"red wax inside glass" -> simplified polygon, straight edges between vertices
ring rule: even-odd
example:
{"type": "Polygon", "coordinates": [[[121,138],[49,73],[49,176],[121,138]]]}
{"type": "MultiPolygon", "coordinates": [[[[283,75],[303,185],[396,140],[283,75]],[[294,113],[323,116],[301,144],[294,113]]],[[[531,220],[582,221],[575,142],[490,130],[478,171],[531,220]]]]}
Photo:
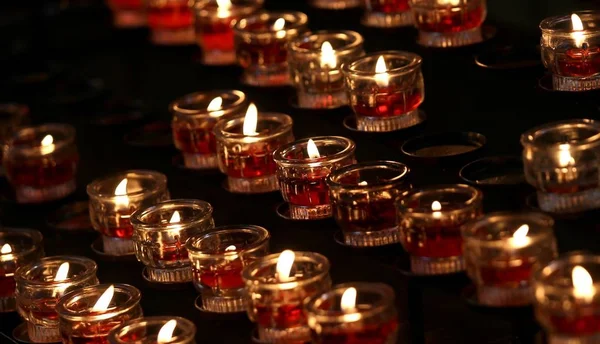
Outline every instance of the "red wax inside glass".
{"type": "Polygon", "coordinates": [[[569,194],[574,193],[581,192],[593,189],[595,189],[599,186],[597,184],[593,184],[583,185],[571,184],[573,185],[565,185],[547,186],[545,191],[548,193],[563,194],[569,194]]]}
{"type": "MultiPolygon", "coordinates": [[[[238,46],[238,59],[241,66],[245,68],[254,65],[261,65],[278,64],[287,61],[287,45],[285,40],[279,40],[274,37],[267,42],[260,44],[240,42],[238,46]]],[[[251,32],[258,32],[266,30],[271,30],[272,28],[268,26],[268,23],[253,23],[248,25],[245,29],[251,32]]]]}
{"type": "Polygon", "coordinates": [[[396,226],[396,209],[393,199],[383,199],[379,200],[359,201],[356,204],[348,205],[343,204],[335,209],[338,215],[336,217],[344,231],[354,232],[365,231],[375,231],[388,229],[396,226]],[[356,214],[361,214],[359,219],[356,214]]]}
{"type": "Polygon", "coordinates": [[[241,273],[243,268],[242,261],[238,258],[224,265],[210,266],[202,269],[202,270],[194,270],[195,277],[201,284],[211,288],[228,289],[238,289],[244,287],[244,283],[241,277],[241,273]]]}
{"type": "Polygon", "coordinates": [[[55,186],[67,183],[75,178],[76,168],[78,160],[77,154],[72,155],[55,160],[49,156],[47,158],[12,161],[8,160],[4,162],[7,174],[10,178],[13,184],[19,186],[26,186],[36,188],[42,188],[55,186]]]}
{"type": "Polygon", "coordinates": [[[277,167],[272,157],[272,152],[278,145],[272,146],[259,143],[250,145],[247,150],[237,153],[230,152],[226,157],[222,156],[223,163],[227,168],[226,174],[230,177],[237,178],[252,178],[275,175],[277,167]]]}
{"type": "Polygon", "coordinates": [[[480,271],[481,279],[485,285],[502,287],[505,286],[512,286],[517,287],[524,281],[529,281],[530,279],[533,264],[525,259],[523,259],[520,264],[513,266],[509,266],[508,261],[505,261],[504,267],[499,267],[495,261],[496,266],[489,265],[480,267],[480,271]]]}
{"type": "Polygon", "coordinates": [[[375,104],[370,104],[364,101],[361,97],[354,106],[354,109],[358,115],[369,117],[389,117],[402,115],[417,109],[423,100],[419,89],[414,89],[410,91],[404,90],[397,90],[392,87],[388,87],[384,88],[378,88],[374,92],[378,93],[375,97],[375,104]]]}
{"type": "Polygon", "coordinates": [[[409,5],[408,0],[367,0],[372,11],[375,12],[392,13],[409,11],[410,9],[409,5]]]}
{"type": "Polygon", "coordinates": [[[29,304],[25,305],[21,305],[25,310],[31,314],[33,318],[40,320],[46,320],[55,321],[58,319],[58,315],[55,310],[56,302],[57,304],[58,299],[54,298],[48,298],[44,299],[36,300],[29,304]]]}
{"type": "Polygon", "coordinates": [[[286,328],[290,328],[304,325],[306,321],[303,309],[302,304],[299,300],[297,303],[287,305],[283,304],[278,306],[274,305],[273,306],[259,305],[256,306],[256,315],[258,326],[267,327],[286,328]]]}
{"type": "Polygon", "coordinates": [[[177,241],[176,243],[168,244],[164,244],[160,248],[160,255],[154,259],[156,263],[165,262],[184,261],[188,261],[189,257],[188,258],[188,253],[185,247],[181,242],[177,241]]]}
{"type": "Polygon", "coordinates": [[[330,332],[324,331],[319,334],[313,333],[313,338],[319,338],[318,343],[325,344],[385,344],[389,342],[389,338],[398,329],[398,323],[397,319],[393,319],[385,324],[374,324],[366,325],[358,329],[341,329],[330,332]]]}
{"type": "Polygon", "coordinates": [[[115,227],[105,228],[102,229],[102,234],[109,237],[114,237],[124,239],[131,239],[134,231],[133,227],[130,222],[130,214],[136,210],[120,210],[116,216],[117,221],[115,227]]]}
{"type": "Polygon", "coordinates": [[[475,8],[462,9],[459,11],[444,11],[441,15],[438,11],[418,12],[417,25],[420,30],[427,32],[433,32],[448,33],[465,31],[479,27],[483,23],[485,11],[481,5],[475,8]]]}
{"type": "Polygon", "coordinates": [[[579,336],[595,334],[600,332],[600,314],[592,314],[588,315],[584,315],[572,317],[554,316],[550,316],[550,321],[556,332],[563,334],[568,334],[576,336],[579,336]]]}
{"type": "Polygon", "coordinates": [[[212,126],[208,127],[192,128],[185,127],[173,127],[173,134],[177,148],[186,153],[199,154],[212,154],[216,153],[216,141],[212,130],[212,126]]]}
{"type": "Polygon", "coordinates": [[[191,26],[193,22],[192,14],[187,0],[175,2],[171,1],[167,1],[158,5],[152,5],[148,7],[148,23],[151,28],[156,29],[165,29],[169,30],[184,29],[191,26]]]}
{"type": "Polygon", "coordinates": [[[405,237],[403,240],[405,248],[411,256],[438,258],[442,258],[462,256],[462,240],[460,228],[462,224],[454,223],[455,224],[438,222],[422,231],[405,230],[405,237]]]}
{"type": "Polygon", "coordinates": [[[199,30],[199,36],[200,44],[205,50],[234,51],[234,36],[233,29],[231,25],[234,19],[231,17],[229,18],[220,18],[216,21],[212,22],[196,22],[199,30]]]}
{"type": "Polygon", "coordinates": [[[108,339],[108,333],[115,327],[119,326],[122,322],[118,321],[114,321],[106,324],[89,326],[82,329],[76,329],[77,333],[73,334],[72,336],[68,337],[63,336],[63,342],[71,344],[109,344],[108,339]]]}
{"type": "Polygon", "coordinates": [[[600,72],[600,48],[595,47],[593,48],[576,48],[570,49],[563,55],[558,56],[558,67],[561,75],[576,77],[585,77],[594,75],[600,72]]]}
{"type": "Polygon", "coordinates": [[[141,10],[143,5],[142,0],[109,0],[109,2],[113,7],[125,10],[141,10]]]}
{"type": "Polygon", "coordinates": [[[14,271],[5,270],[0,268],[0,297],[9,297],[14,295],[16,288],[16,283],[13,275],[14,271]]]}
{"type": "Polygon", "coordinates": [[[326,183],[326,176],[308,176],[305,178],[280,178],[280,188],[291,204],[302,206],[313,206],[330,204],[329,189],[326,183]]]}

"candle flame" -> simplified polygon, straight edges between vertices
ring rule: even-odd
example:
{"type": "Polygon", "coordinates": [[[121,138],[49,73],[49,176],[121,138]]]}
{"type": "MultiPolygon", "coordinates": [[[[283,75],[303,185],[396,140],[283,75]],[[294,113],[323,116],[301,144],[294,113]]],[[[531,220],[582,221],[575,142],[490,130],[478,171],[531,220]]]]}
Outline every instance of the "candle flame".
{"type": "Polygon", "coordinates": [[[217,97],[213,99],[212,99],[207,108],[208,111],[217,111],[221,109],[222,107],[223,100],[222,97],[217,97]]]}
{"type": "Polygon", "coordinates": [[[169,219],[169,223],[178,223],[182,220],[181,219],[180,215],[178,211],[175,211],[172,215],[170,221],[169,219]]]}
{"type": "Polygon", "coordinates": [[[441,211],[442,207],[441,203],[438,201],[433,201],[431,207],[432,211],[441,211]]]}
{"type": "Polygon", "coordinates": [[[0,253],[3,254],[7,254],[12,252],[12,247],[7,243],[0,248],[0,253]]]}
{"type": "Polygon", "coordinates": [[[572,26],[574,32],[571,35],[575,42],[576,47],[581,48],[585,42],[584,32],[583,31],[584,29],[583,24],[580,17],[576,14],[572,14],[571,16],[572,26]]]}
{"type": "Polygon", "coordinates": [[[570,151],[570,145],[568,144],[562,144],[559,146],[559,150],[558,161],[560,167],[566,167],[570,165],[575,163],[574,159],[571,154],[570,151]]]}
{"type": "Polygon", "coordinates": [[[353,287],[349,287],[351,288],[346,289],[343,294],[341,298],[341,310],[344,312],[350,312],[354,310],[356,305],[357,290],[353,287]]]}
{"type": "Polygon", "coordinates": [[[387,87],[389,83],[389,75],[387,72],[387,68],[385,60],[383,56],[380,56],[377,61],[375,69],[375,80],[378,86],[383,87],[387,87]]]}
{"type": "Polygon", "coordinates": [[[584,268],[580,266],[574,266],[572,273],[572,278],[574,289],[574,294],[576,298],[580,298],[590,302],[594,299],[595,290],[594,283],[592,278],[588,271],[584,268]]]}
{"type": "Polygon", "coordinates": [[[226,246],[225,251],[236,251],[237,249],[237,247],[235,245],[231,245],[227,247],[226,246]]]}
{"type": "Polygon", "coordinates": [[[127,196],[127,186],[128,182],[127,178],[124,178],[118,185],[115,189],[114,193],[115,197],[115,204],[117,207],[121,207],[126,208],[129,206],[129,199],[127,196]]]}
{"type": "Polygon", "coordinates": [[[247,136],[255,136],[259,134],[256,131],[257,127],[258,115],[258,111],[256,106],[252,102],[249,106],[244,119],[243,128],[243,134],[247,136]]]}
{"type": "Polygon", "coordinates": [[[63,281],[67,279],[70,267],[70,264],[67,262],[63,262],[59,267],[55,276],[54,281],[57,282],[63,281]]]}
{"type": "Polygon", "coordinates": [[[310,159],[316,159],[321,157],[320,154],[320,153],[315,143],[312,139],[309,139],[307,145],[307,152],[310,159]]]}
{"type": "Polygon", "coordinates": [[[285,282],[290,280],[290,275],[293,264],[295,260],[295,253],[290,250],[285,250],[279,255],[276,267],[276,271],[278,276],[279,281],[285,282]]]}
{"type": "Polygon", "coordinates": [[[174,318],[163,325],[159,331],[157,338],[157,344],[162,344],[167,343],[172,340],[173,336],[173,333],[177,325],[177,322],[174,318]]]}
{"type": "Polygon", "coordinates": [[[229,0],[216,0],[217,4],[218,7],[221,8],[227,8],[227,9],[231,7],[232,5],[231,1],[229,0]]]}
{"type": "Polygon", "coordinates": [[[108,309],[114,295],[114,285],[110,285],[99,298],[95,304],[92,308],[92,312],[103,312],[107,310],[108,309]]]}
{"type": "Polygon", "coordinates": [[[460,5],[461,1],[462,0],[438,0],[438,4],[443,5],[447,5],[456,6],[460,5]]]}
{"type": "Polygon", "coordinates": [[[362,181],[357,184],[360,186],[367,186],[368,184],[368,182],[366,181],[362,181]]]}
{"type": "Polygon", "coordinates": [[[321,67],[323,67],[336,68],[337,64],[337,58],[334,50],[330,42],[326,41],[322,43],[321,48],[321,54],[320,61],[321,67]]]}
{"type": "Polygon", "coordinates": [[[53,152],[55,148],[54,143],[53,145],[54,140],[52,135],[47,135],[42,139],[41,144],[41,150],[42,154],[48,154],[53,152]]]}
{"type": "Polygon", "coordinates": [[[513,238],[518,239],[526,238],[528,234],[529,230],[529,226],[526,224],[525,224],[521,226],[513,233],[513,238]]]}
{"type": "Polygon", "coordinates": [[[276,31],[276,37],[280,39],[284,38],[287,34],[285,30],[283,30],[285,26],[286,23],[284,18],[278,18],[273,25],[273,30],[276,31]]]}

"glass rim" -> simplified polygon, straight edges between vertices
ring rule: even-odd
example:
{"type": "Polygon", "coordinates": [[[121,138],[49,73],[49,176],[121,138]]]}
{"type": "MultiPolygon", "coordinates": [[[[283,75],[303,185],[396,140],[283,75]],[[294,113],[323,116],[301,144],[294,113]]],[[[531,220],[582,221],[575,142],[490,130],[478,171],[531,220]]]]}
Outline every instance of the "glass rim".
{"type": "Polygon", "coordinates": [[[406,178],[410,171],[410,168],[405,164],[398,162],[386,160],[379,160],[375,161],[371,161],[353,164],[337,169],[328,175],[327,180],[329,187],[337,187],[345,189],[358,190],[362,190],[366,191],[374,189],[386,189],[401,184],[406,181],[406,178]],[[336,179],[342,178],[346,174],[367,169],[378,170],[376,169],[386,170],[390,170],[398,172],[398,175],[388,180],[362,185],[355,183],[350,184],[341,182],[336,179]]]}
{"type": "Polygon", "coordinates": [[[266,35],[276,35],[277,32],[282,31],[289,33],[299,30],[308,23],[308,17],[305,13],[298,11],[267,11],[265,10],[260,12],[249,15],[237,21],[233,28],[235,33],[256,37],[266,35]],[[281,18],[285,16],[295,18],[295,22],[286,21],[286,27],[278,31],[271,30],[251,31],[241,27],[242,23],[249,21],[253,21],[260,20],[265,21],[273,17],[281,18]]]}
{"type": "Polygon", "coordinates": [[[275,150],[273,154],[274,161],[280,166],[287,167],[302,166],[313,167],[317,167],[325,165],[330,165],[345,159],[354,153],[356,146],[353,140],[340,136],[316,136],[314,137],[306,138],[297,140],[282,146],[275,150]],[[344,147],[340,152],[320,158],[314,159],[307,158],[301,159],[291,159],[286,157],[286,153],[300,145],[307,144],[311,138],[315,143],[322,141],[334,141],[344,147]]]}
{"type": "Polygon", "coordinates": [[[461,233],[464,241],[481,247],[502,249],[506,247],[505,242],[513,237],[502,238],[504,239],[485,240],[476,236],[477,230],[488,227],[491,224],[503,222],[507,219],[523,218],[524,223],[528,219],[541,225],[541,228],[537,229],[536,233],[529,232],[527,236],[531,241],[527,247],[532,246],[546,239],[554,237],[553,227],[555,222],[553,218],[543,213],[531,211],[521,212],[515,212],[506,211],[502,212],[497,212],[489,213],[475,220],[461,226],[461,233]]]}
{"type": "MultiPolygon", "coordinates": [[[[595,264],[600,266],[600,256],[586,251],[573,251],[560,255],[558,258],[543,266],[537,266],[537,269],[534,269],[531,278],[534,290],[534,295],[537,288],[542,287],[546,293],[564,294],[571,294],[575,291],[572,282],[570,286],[558,286],[548,283],[547,277],[558,270],[583,264],[595,264]]],[[[597,291],[600,289],[600,280],[594,279],[593,284],[597,291]]]]}
{"type": "Polygon", "coordinates": [[[234,111],[243,106],[247,100],[244,92],[237,90],[213,90],[209,91],[201,91],[189,93],[182,96],[170,103],[169,108],[170,112],[175,116],[183,116],[191,118],[197,118],[208,117],[217,119],[234,111]],[[192,99],[195,101],[199,98],[205,97],[212,94],[216,95],[211,100],[220,96],[219,94],[230,94],[239,98],[225,109],[222,109],[214,111],[209,111],[206,109],[187,109],[182,107],[183,104],[189,104],[194,102],[189,100],[192,99]],[[218,112],[223,112],[217,116],[213,116],[213,114],[218,112]]]}
{"type": "Polygon", "coordinates": [[[400,199],[396,203],[398,210],[403,213],[420,216],[430,216],[434,211],[418,211],[414,208],[408,207],[403,204],[407,202],[410,197],[419,197],[422,195],[434,192],[454,192],[459,191],[462,193],[469,193],[470,195],[469,199],[461,204],[463,205],[458,209],[444,210],[443,208],[440,212],[444,214],[454,214],[462,212],[482,206],[483,192],[477,188],[466,184],[443,184],[439,185],[433,185],[409,191],[400,199]]]}
{"type": "Polygon", "coordinates": [[[306,301],[305,306],[309,323],[313,321],[317,323],[344,323],[362,321],[365,319],[378,315],[390,309],[394,309],[395,295],[394,290],[388,285],[384,283],[362,282],[350,282],[334,285],[331,289],[311,297],[306,301]],[[320,301],[327,301],[331,298],[342,294],[350,287],[356,288],[358,295],[362,291],[380,295],[381,299],[370,308],[366,310],[358,310],[341,314],[337,311],[322,310],[318,308],[320,301]],[[358,314],[362,317],[348,321],[348,315],[358,314]]]}
{"type": "Polygon", "coordinates": [[[287,290],[296,288],[314,283],[325,278],[329,275],[330,263],[326,257],[318,253],[302,251],[294,251],[295,257],[295,261],[312,262],[322,267],[320,271],[315,275],[305,279],[282,282],[262,282],[255,276],[257,271],[272,266],[276,265],[281,252],[268,255],[259,258],[247,266],[242,271],[242,277],[247,287],[256,287],[265,290],[287,290]]]}
{"type": "Polygon", "coordinates": [[[574,148],[582,150],[588,149],[600,144],[600,122],[590,119],[575,119],[571,120],[566,120],[547,123],[530,129],[521,135],[521,143],[524,148],[543,149],[551,149],[556,148],[566,143],[555,143],[541,144],[536,142],[536,139],[542,135],[547,133],[565,128],[573,127],[574,128],[586,128],[595,129],[598,133],[585,139],[580,140],[576,142],[568,142],[570,148],[574,148]]]}
{"type": "Polygon", "coordinates": [[[3,262],[13,260],[18,260],[34,252],[42,247],[43,235],[40,231],[28,228],[3,227],[0,231],[0,238],[6,233],[14,234],[18,234],[20,236],[26,236],[32,239],[33,243],[31,248],[16,253],[14,252],[9,253],[5,254],[0,254],[0,262],[3,262]]]}
{"type": "Polygon", "coordinates": [[[357,70],[356,66],[368,60],[375,60],[382,56],[388,61],[392,58],[401,58],[409,62],[407,65],[389,69],[384,72],[391,76],[401,75],[412,72],[421,67],[422,63],[422,57],[415,53],[397,50],[387,50],[385,51],[381,51],[368,54],[358,57],[351,62],[343,64],[342,69],[346,75],[366,77],[372,77],[378,74],[383,74],[381,73],[376,73],[374,68],[372,71],[357,70]]]}
{"type": "Polygon", "coordinates": [[[156,232],[169,231],[175,229],[184,229],[188,227],[192,227],[208,220],[212,218],[213,208],[211,204],[205,201],[194,199],[172,199],[157,203],[149,207],[136,210],[130,217],[130,221],[135,231],[156,232]],[[156,223],[148,223],[143,221],[143,218],[149,214],[171,208],[178,208],[181,207],[188,207],[199,210],[202,213],[198,216],[184,222],[162,224],[156,223]]]}
{"type": "MultiPolygon", "coordinates": [[[[197,328],[193,322],[185,318],[177,316],[149,316],[129,320],[112,329],[109,333],[107,338],[111,344],[131,344],[132,342],[128,340],[124,341],[120,339],[123,335],[125,335],[131,331],[146,327],[150,324],[155,325],[163,325],[172,320],[176,320],[177,324],[176,328],[183,330],[183,333],[171,339],[168,343],[181,343],[196,336],[197,328]]],[[[140,343],[137,340],[136,343],[140,343]]]]}
{"type": "Polygon", "coordinates": [[[461,3],[459,5],[445,4],[440,4],[437,2],[432,3],[428,3],[427,0],[408,0],[411,8],[420,9],[418,10],[427,9],[447,9],[464,8],[473,7],[477,5],[477,3],[483,3],[487,0],[461,0],[461,3]]]}
{"type": "Polygon", "coordinates": [[[43,289],[50,288],[54,288],[62,286],[68,286],[85,280],[96,275],[97,269],[97,263],[90,258],[79,256],[60,255],[58,256],[51,256],[42,258],[36,261],[20,267],[16,270],[14,276],[17,283],[32,287],[43,289]],[[50,281],[32,280],[25,277],[32,269],[41,267],[51,263],[55,263],[59,265],[67,261],[70,264],[78,264],[84,267],[86,269],[81,273],[76,276],[68,278],[62,281],[50,281]]]}
{"type": "MultiPolygon", "coordinates": [[[[571,24],[571,14],[577,14],[584,23],[590,21],[594,20],[600,22],[600,12],[592,10],[584,10],[582,11],[575,11],[568,15],[561,15],[549,17],[544,19],[540,22],[539,27],[543,34],[548,34],[562,36],[569,38],[571,38],[571,34],[575,31],[571,30],[561,29],[552,28],[561,23],[567,22],[571,24]],[[588,18],[591,16],[593,18],[588,18]]],[[[600,26],[593,28],[589,27],[580,32],[585,36],[594,35],[600,33],[600,26]]]]}
{"type": "Polygon", "coordinates": [[[244,16],[252,13],[263,6],[265,0],[231,0],[232,6],[227,9],[230,15],[225,18],[214,18],[213,15],[218,12],[218,5],[214,7],[208,7],[212,4],[216,4],[216,0],[197,0],[192,7],[196,14],[201,17],[210,17],[210,19],[226,19],[239,16],[244,16]]]}
{"type": "Polygon", "coordinates": [[[55,308],[60,317],[70,321],[86,321],[86,322],[106,320],[128,312],[138,306],[141,299],[141,292],[134,286],[127,284],[116,283],[114,284],[101,284],[80,288],[72,291],[64,295],[59,300],[55,308]],[[73,311],[66,306],[83,298],[86,294],[98,292],[98,297],[107,289],[112,285],[114,286],[115,294],[120,293],[126,294],[130,296],[128,300],[123,304],[100,314],[93,314],[73,311]]]}
{"type": "Polygon", "coordinates": [[[278,122],[282,125],[276,130],[264,134],[258,133],[258,135],[250,136],[245,135],[242,133],[233,133],[226,130],[237,125],[243,125],[245,118],[245,114],[241,114],[227,118],[223,118],[216,123],[213,129],[213,132],[217,140],[224,140],[242,143],[252,143],[260,141],[269,140],[286,134],[292,130],[293,122],[292,117],[286,114],[274,112],[258,112],[257,123],[267,120],[270,121],[278,122]]]}
{"type": "Polygon", "coordinates": [[[195,244],[204,239],[222,234],[230,234],[236,232],[251,232],[260,234],[258,240],[247,246],[243,249],[234,251],[236,255],[251,253],[261,248],[264,244],[270,240],[270,234],[266,228],[256,225],[248,225],[242,224],[240,225],[231,225],[219,226],[209,230],[190,237],[186,242],[185,246],[191,258],[201,259],[216,258],[221,258],[225,256],[224,254],[206,253],[195,245],[195,244]]]}
{"type": "MultiPolygon", "coordinates": [[[[9,137],[5,145],[7,150],[23,154],[40,155],[40,156],[56,154],[60,150],[74,144],[75,142],[76,129],[71,124],[57,123],[48,123],[37,126],[27,126],[17,129],[13,135],[9,137]],[[40,146],[34,147],[30,147],[29,145],[17,143],[15,141],[23,137],[37,132],[45,132],[49,134],[56,133],[60,133],[64,135],[64,139],[53,142],[54,150],[48,153],[41,152],[40,146]]],[[[55,134],[51,136],[56,140],[55,134]]]]}
{"type": "Polygon", "coordinates": [[[86,186],[86,190],[89,197],[104,200],[114,200],[115,198],[127,196],[129,198],[134,198],[152,195],[162,191],[162,190],[166,190],[167,182],[167,178],[165,174],[151,170],[127,170],[121,172],[112,174],[101,178],[96,179],[86,186]],[[128,175],[134,173],[140,175],[150,176],[157,182],[155,188],[150,189],[146,188],[142,188],[138,191],[121,195],[114,195],[114,190],[112,193],[108,194],[98,192],[99,187],[109,179],[129,179],[128,175]],[[116,178],[121,177],[123,178],[116,178]]]}
{"type": "Polygon", "coordinates": [[[289,42],[289,48],[294,54],[303,55],[321,55],[320,49],[312,49],[302,48],[300,45],[310,40],[309,39],[314,36],[324,35],[338,36],[345,35],[349,42],[340,47],[334,49],[336,56],[344,56],[352,53],[356,50],[361,48],[364,42],[364,39],[360,33],[350,30],[320,30],[316,31],[310,31],[297,36],[289,42]]]}

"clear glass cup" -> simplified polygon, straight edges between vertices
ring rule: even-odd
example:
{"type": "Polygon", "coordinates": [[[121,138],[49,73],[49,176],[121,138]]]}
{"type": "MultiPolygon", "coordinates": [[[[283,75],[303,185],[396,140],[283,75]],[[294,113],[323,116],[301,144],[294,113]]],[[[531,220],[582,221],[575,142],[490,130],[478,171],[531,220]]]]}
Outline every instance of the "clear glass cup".
{"type": "Polygon", "coordinates": [[[362,20],[363,25],[372,27],[387,28],[409,26],[413,26],[413,16],[411,12],[408,0],[366,0],[365,3],[366,7],[365,14],[362,20]]]}
{"type": "Polygon", "coordinates": [[[189,239],[186,245],[194,272],[194,285],[201,294],[200,298],[203,309],[210,312],[229,313],[246,311],[246,300],[242,272],[243,268],[268,253],[270,236],[268,231],[263,227],[251,225],[232,225],[218,227],[208,232],[197,235],[189,239]]]}
{"type": "Polygon", "coordinates": [[[573,213],[600,208],[600,191],[599,187],[600,173],[600,123],[596,121],[587,119],[578,119],[549,123],[532,129],[524,133],[521,137],[521,143],[524,147],[523,152],[524,169],[526,180],[537,189],[538,206],[545,212],[558,213],[573,213]]]}
{"type": "Polygon", "coordinates": [[[556,240],[552,229],[554,222],[552,218],[544,214],[531,212],[521,213],[500,212],[489,214],[478,220],[464,225],[462,231],[464,246],[464,256],[468,275],[476,286],[478,303],[488,306],[501,307],[525,306],[532,303],[532,292],[530,280],[535,264],[545,265],[557,257],[556,240]]]}
{"type": "Polygon", "coordinates": [[[24,266],[19,267],[15,273],[16,286],[17,310],[27,324],[28,335],[31,341],[37,343],[48,343],[57,342],[61,340],[55,307],[59,299],[66,293],[87,286],[99,284],[96,276],[97,266],[93,260],[84,257],[70,256],[52,256],[24,266]],[[66,272],[60,271],[66,275],[58,276],[60,267],[65,263],[69,263],[66,272]]]}
{"type": "Polygon", "coordinates": [[[445,48],[456,47],[474,44],[483,41],[483,37],[481,27],[487,15],[487,4],[486,0],[409,0],[410,5],[414,18],[415,25],[419,31],[418,43],[424,46],[440,48],[445,48]]]}
{"type": "Polygon", "coordinates": [[[183,283],[192,281],[192,268],[185,245],[188,239],[198,234],[214,228],[214,221],[212,216],[213,208],[209,203],[198,200],[177,199],[159,203],[148,208],[137,210],[131,217],[131,221],[134,231],[132,239],[133,240],[137,259],[145,265],[145,273],[149,281],[159,283],[183,283]]]}
{"type": "Polygon", "coordinates": [[[396,221],[396,212],[395,203],[402,194],[408,191],[411,187],[407,180],[409,168],[401,163],[390,161],[375,161],[346,166],[332,172],[327,179],[333,211],[333,215],[337,223],[341,227],[344,241],[348,245],[361,247],[370,246],[380,246],[400,242],[400,236],[396,221]]]}
{"type": "Polygon", "coordinates": [[[289,41],[306,30],[308,18],[304,13],[296,12],[263,12],[240,19],[234,26],[235,45],[238,64],[244,68],[243,82],[249,85],[258,86],[280,86],[289,84],[290,80],[288,68],[288,57],[287,48],[289,41]]]}
{"type": "Polygon", "coordinates": [[[193,22],[193,17],[190,0],[146,0],[146,6],[148,25],[151,31],[151,40],[154,44],[161,45],[191,45],[195,43],[195,36],[193,22]]]}
{"type": "Polygon", "coordinates": [[[351,140],[343,137],[329,136],[324,136],[299,140],[281,147],[273,153],[274,159],[277,164],[277,173],[282,196],[289,206],[290,218],[297,220],[311,220],[332,217],[332,208],[329,193],[329,188],[326,182],[328,175],[334,170],[355,163],[355,143],[351,140]],[[315,144],[320,156],[316,158],[311,158],[307,148],[309,141],[315,144]]]}
{"type": "Polygon", "coordinates": [[[195,344],[196,327],[193,322],[187,319],[179,317],[161,316],[154,316],[150,317],[144,317],[130,320],[115,328],[108,334],[108,344],[157,344],[160,331],[165,325],[171,321],[176,321],[176,324],[171,335],[171,338],[167,344],[195,344]]]}
{"type": "Polygon", "coordinates": [[[165,175],[158,172],[145,170],[130,170],[95,180],[86,187],[89,198],[90,216],[93,227],[102,234],[104,254],[116,256],[134,254],[134,247],[132,239],[133,229],[130,220],[131,214],[137,210],[146,208],[170,198],[169,192],[167,188],[167,179],[165,175]]]}
{"type": "Polygon", "coordinates": [[[289,43],[289,64],[292,82],[297,92],[298,105],[302,108],[336,108],[349,104],[342,71],[342,65],[351,61],[357,57],[364,55],[363,38],[359,33],[352,31],[318,31],[306,33],[295,38],[289,43]],[[332,50],[327,50],[327,42],[332,50]]]}
{"type": "Polygon", "coordinates": [[[407,128],[421,123],[423,119],[418,109],[425,97],[424,79],[421,70],[422,58],[414,53],[398,51],[387,51],[369,54],[344,65],[343,69],[346,82],[346,86],[350,99],[350,104],[356,116],[357,129],[362,131],[375,132],[387,132],[407,128]],[[377,69],[384,65],[383,69],[377,69]]]}
{"type": "Polygon", "coordinates": [[[40,259],[44,256],[43,242],[43,236],[39,231],[30,229],[18,228],[11,228],[3,227],[0,231],[0,313],[7,312],[11,312],[16,310],[16,300],[15,295],[16,289],[15,272],[19,266],[23,266],[40,259]]]}
{"type": "Polygon", "coordinates": [[[596,11],[583,11],[574,13],[581,19],[584,29],[580,31],[574,31],[571,15],[557,16],[544,19],[539,25],[542,32],[541,41],[542,62],[552,75],[554,90],[565,91],[586,91],[600,88],[600,13],[596,11]]]}
{"type": "Polygon", "coordinates": [[[6,143],[4,150],[3,162],[8,180],[15,190],[17,203],[38,203],[61,199],[76,191],[76,174],[79,158],[75,141],[75,130],[72,126],[65,124],[46,124],[41,126],[21,128],[6,143]]]}

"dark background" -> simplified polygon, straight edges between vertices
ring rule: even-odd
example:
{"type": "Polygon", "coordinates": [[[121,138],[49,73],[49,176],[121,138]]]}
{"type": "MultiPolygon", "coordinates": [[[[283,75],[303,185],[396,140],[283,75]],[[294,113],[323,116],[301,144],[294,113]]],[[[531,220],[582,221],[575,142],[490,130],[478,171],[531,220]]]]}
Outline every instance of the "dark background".
{"type": "MultiPolygon", "coordinates": [[[[1,225],[12,227],[31,227],[44,232],[46,255],[75,254],[94,258],[99,264],[98,276],[103,283],[130,283],[142,291],[142,306],[146,315],[170,315],[187,317],[197,325],[197,343],[249,343],[252,326],[245,315],[215,315],[197,311],[192,304],[197,294],[190,285],[176,291],[149,285],[141,277],[142,265],[136,262],[107,261],[91,252],[90,245],[98,234],[87,231],[71,232],[52,229],[46,219],[63,205],[79,200],[86,200],[85,187],[93,179],[127,169],[153,169],[167,174],[172,197],[201,199],[212,203],[217,225],[246,223],[264,226],[272,233],[271,250],[277,252],[286,249],[316,251],[330,258],[334,283],[354,281],[375,281],[390,284],[395,289],[401,322],[400,343],[532,343],[542,339],[530,309],[496,310],[472,306],[461,293],[468,281],[464,275],[436,278],[413,278],[401,272],[406,255],[400,245],[370,250],[352,250],[334,243],[333,235],[337,228],[333,220],[309,222],[291,222],[278,217],[274,209],[282,201],[279,193],[245,196],[228,193],[220,186],[224,176],[215,171],[208,172],[186,171],[172,162],[177,152],[172,146],[133,146],[124,142],[125,135],[157,120],[168,121],[167,105],[177,97],[194,91],[221,88],[243,89],[260,110],[288,113],[294,118],[294,132],[297,138],[319,135],[342,135],[356,140],[358,161],[389,159],[407,163],[413,171],[412,182],[417,186],[437,183],[460,182],[456,168],[466,162],[455,159],[432,164],[409,159],[400,152],[400,143],[413,136],[444,131],[474,131],[486,135],[488,144],[476,156],[520,155],[519,135],[532,126],[555,120],[571,118],[596,118],[599,111],[598,93],[561,94],[543,89],[537,84],[545,72],[538,59],[539,23],[545,16],[565,14],[575,10],[600,8],[598,1],[490,0],[487,24],[499,30],[495,38],[477,46],[448,50],[426,49],[415,44],[415,29],[379,30],[362,27],[359,23],[360,11],[329,12],[309,8],[304,1],[266,0],[266,9],[298,9],[308,14],[310,29],[353,29],[363,34],[367,52],[392,49],[414,51],[422,56],[426,88],[426,100],[422,107],[428,114],[428,122],[418,127],[389,134],[368,134],[352,132],[342,126],[342,119],[351,112],[348,108],[330,111],[306,111],[291,107],[292,88],[258,89],[239,84],[240,70],[236,67],[206,67],[198,64],[198,47],[156,47],[149,44],[147,30],[122,31],[111,28],[110,12],[99,3],[66,6],[46,0],[34,8],[16,8],[3,4],[0,13],[0,73],[0,100],[23,102],[31,106],[32,123],[67,122],[76,126],[80,160],[77,194],[60,202],[36,206],[17,206],[5,190],[1,205],[1,225]],[[130,105],[139,101],[144,118],[138,121],[110,126],[97,125],[97,116],[113,116],[127,113],[122,106],[110,107],[113,103],[130,105]],[[474,56],[490,62],[528,61],[534,64],[528,68],[488,69],[476,66],[474,56]],[[49,69],[53,78],[43,85],[24,85],[19,76],[49,69]],[[507,53],[506,46],[513,46],[515,54],[507,53]]],[[[579,249],[598,251],[596,216],[591,215],[557,219],[556,233],[561,252],[579,249]]],[[[534,190],[522,185],[515,188],[501,187],[484,189],[486,211],[528,208],[524,199],[534,190]]],[[[19,321],[16,313],[0,315],[0,331],[9,335],[19,321]]]]}

